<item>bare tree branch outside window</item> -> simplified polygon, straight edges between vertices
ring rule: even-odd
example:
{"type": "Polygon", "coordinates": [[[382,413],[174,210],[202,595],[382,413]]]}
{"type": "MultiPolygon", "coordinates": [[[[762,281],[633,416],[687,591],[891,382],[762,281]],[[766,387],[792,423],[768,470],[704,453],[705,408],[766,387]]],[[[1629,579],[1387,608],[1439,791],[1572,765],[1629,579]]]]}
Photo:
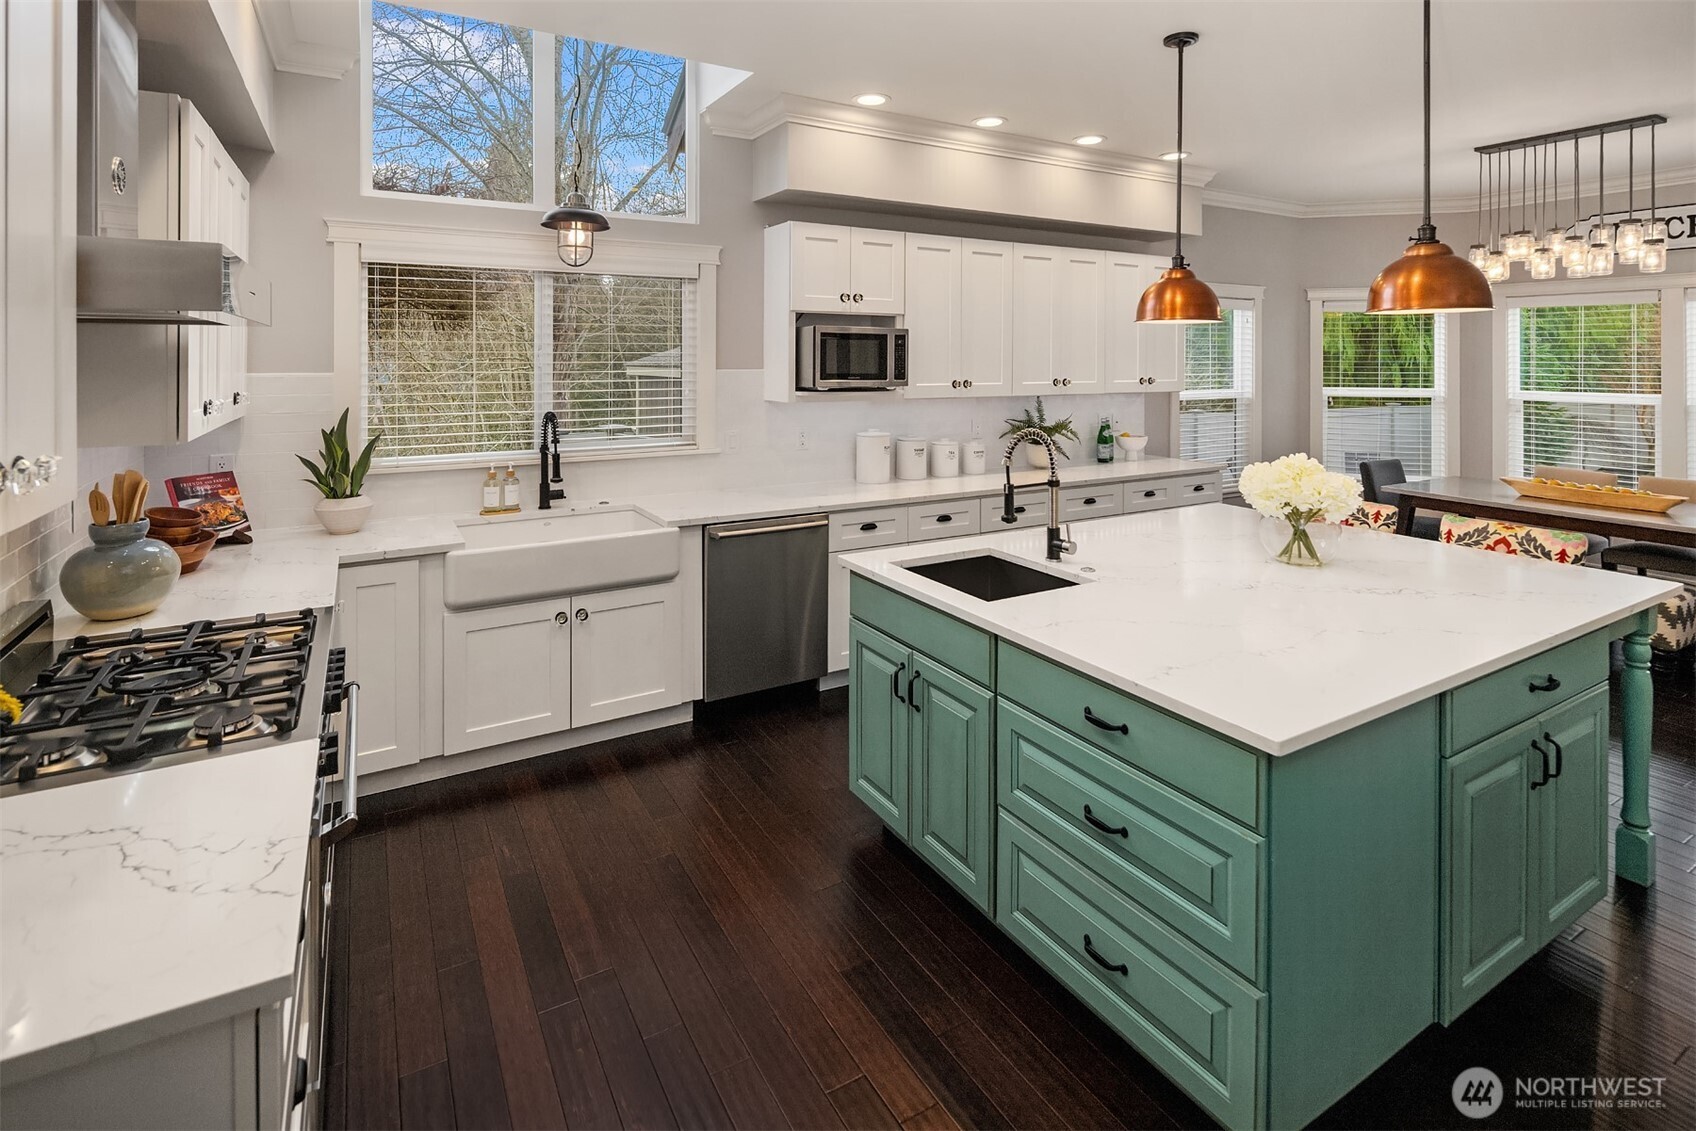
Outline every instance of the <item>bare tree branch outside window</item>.
{"type": "Polygon", "coordinates": [[[685,76],[683,59],[612,45],[562,37],[558,42],[558,198],[562,200],[571,189],[578,142],[582,143],[581,189],[597,210],[658,215],[682,215],[686,205],[685,153],[672,154],[668,115],[685,76]]]}

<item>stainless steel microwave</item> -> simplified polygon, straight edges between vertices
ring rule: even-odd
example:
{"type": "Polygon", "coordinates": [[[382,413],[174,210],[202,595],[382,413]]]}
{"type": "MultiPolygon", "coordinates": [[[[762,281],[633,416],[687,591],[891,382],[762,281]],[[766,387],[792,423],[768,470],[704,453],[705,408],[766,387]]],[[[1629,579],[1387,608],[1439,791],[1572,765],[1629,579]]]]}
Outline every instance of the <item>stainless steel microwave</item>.
{"type": "Polygon", "coordinates": [[[903,389],[907,384],[907,330],[903,328],[861,325],[813,324],[798,327],[797,388],[805,390],[903,389]]]}

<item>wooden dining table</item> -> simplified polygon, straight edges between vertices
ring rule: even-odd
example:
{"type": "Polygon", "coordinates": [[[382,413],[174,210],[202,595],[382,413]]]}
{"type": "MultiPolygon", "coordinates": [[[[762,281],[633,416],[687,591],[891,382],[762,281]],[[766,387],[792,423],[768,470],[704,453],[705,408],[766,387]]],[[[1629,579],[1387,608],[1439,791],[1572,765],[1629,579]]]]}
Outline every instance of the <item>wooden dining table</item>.
{"type": "MultiPolygon", "coordinates": [[[[1662,514],[1523,497],[1499,480],[1446,477],[1408,482],[1382,491],[1398,506],[1397,534],[1411,535],[1415,511],[1422,509],[1678,546],[1696,547],[1696,502],[1685,502],[1662,514]]],[[[1615,829],[1615,875],[1646,887],[1654,884],[1655,846],[1648,801],[1648,778],[1653,710],[1653,689],[1649,671],[1650,643],[1655,614],[1653,608],[1638,615],[1633,629],[1623,637],[1625,666],[1621,676],[1622,803],[1620,824],[1615,829]]]]}

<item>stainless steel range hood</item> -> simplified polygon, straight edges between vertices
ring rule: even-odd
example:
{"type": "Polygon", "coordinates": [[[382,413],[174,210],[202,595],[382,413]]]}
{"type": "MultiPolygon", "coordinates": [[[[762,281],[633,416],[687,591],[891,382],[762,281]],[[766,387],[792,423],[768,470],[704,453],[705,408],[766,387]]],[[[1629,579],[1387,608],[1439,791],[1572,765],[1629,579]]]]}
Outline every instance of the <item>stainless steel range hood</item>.
{"type": "Polygon", "coordinates": [[[77,262],[78,321],[148,324],[226,325],[244,321],[268,325],[271,317],[271,286],[252,267],[217,244],[138,238],[137,177],[142,161],[138,143],[137,34],[127,6],[114,0],[79,0],[79,86],[78,111],[79,234],[77,262]]]}
{"type": "Polygon", "coordinates": [[[77,301],[79,322],[204,325],[226,325],[241,321],[269,326],[271,318],[271,285],[240,259],[217,243],[88,236],[79,236],[77,250],[77,301]]]}

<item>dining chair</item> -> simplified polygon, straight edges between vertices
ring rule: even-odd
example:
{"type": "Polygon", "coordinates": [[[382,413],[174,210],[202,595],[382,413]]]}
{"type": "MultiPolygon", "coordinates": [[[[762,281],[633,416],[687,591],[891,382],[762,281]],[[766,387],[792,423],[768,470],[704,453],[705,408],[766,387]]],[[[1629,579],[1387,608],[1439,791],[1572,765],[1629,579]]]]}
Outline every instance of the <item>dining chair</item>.
{"type": "MultiPolygon", "coordinates": [[[[1696,548],[1674,546],[1638,541],[1610,547],[1601,554],[1602,568],[1609,570],[1633,569],[1641,576],[1652,570],[1696,578],[1696,548]]],[[[1639,488],[1659,494],[1681,496],[1689,503],[1696,502],[1696,480],[1646,476],[1639,480],[1639,488]]]]}
{"type": "Polygon", "coordinates": [[[1582,533],[1533,526],[1497,520],[1446,514],[1441,518],[1439,539],[1442,543],[1516,556],[1530,557],[1559,564],[1580,565],[1588,555],[1588,542],[1582,533]]]}
{"type": "MultiPolygon", "coordinates": [[[[1369,504],[1398,504],[1399,494],[1394,488],[1409,481],[1400,459],[1362,460],[1359,465],[1359,474],[1363,491],[1363,500],[1369,504]]],[[[1435,516],[1416,516],[1413,525],[1413,536],[1429,540],[1436,540],[1439,532],[1439,521],[1435,516]]]]}
{"type": "MultiPolygon", "coordinates": [[[[1531,470],[1531,476],[1589,485],[1618,486],[1618,477],[1616,473],[1555,465],[1536,465],[1531,470]]],[[[1594,534],[1586,534],[1590,556],[1599,556],[1611,546],[1611,540],[1605,536],[1594,534]]]]}

